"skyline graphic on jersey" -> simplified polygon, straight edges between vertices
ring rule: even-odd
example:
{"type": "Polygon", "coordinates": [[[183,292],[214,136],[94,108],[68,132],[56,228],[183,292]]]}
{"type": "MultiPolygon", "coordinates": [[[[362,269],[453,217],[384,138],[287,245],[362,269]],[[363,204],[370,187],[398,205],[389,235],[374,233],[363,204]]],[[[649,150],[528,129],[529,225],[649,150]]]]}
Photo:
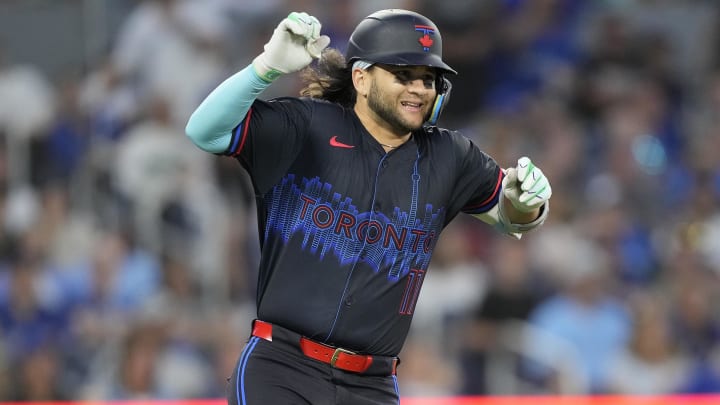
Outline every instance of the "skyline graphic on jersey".
{"type": "Polygon", "coordinates": [[[389,280],[395,282],[402,278],[412,269],[427,269],[432,251],[444,223],[445,211],[444,206],[433,211],[432,204],[426,204],[423,213],[418,213],[418,191],[419,175],[413,174],[413,188],[409,212],[404,212],[398,207],[394,207],[389,217],[382,213],[360,212],[349,197],[345,197],[332,191],[332,184],[321,182],[318,177],[311,179],[301,178],[299,186],[295,180],[295,175],[289,174],[272,189],[265,200],[268,214],[265,230],[265,240],[273,233],[279,234],[286,243],[296,235],[302,237],[302,247],[319,256],[324,261],[330,252],[343,266],[361,260],[369,264],[375,272],[387,268],[389,280]]]}

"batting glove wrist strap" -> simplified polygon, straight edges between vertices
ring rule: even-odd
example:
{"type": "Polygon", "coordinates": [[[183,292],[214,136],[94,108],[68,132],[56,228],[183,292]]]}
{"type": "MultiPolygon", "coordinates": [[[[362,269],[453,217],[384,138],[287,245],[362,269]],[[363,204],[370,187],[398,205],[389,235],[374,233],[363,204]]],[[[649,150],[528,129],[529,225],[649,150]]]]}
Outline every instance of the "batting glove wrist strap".
{"type": "Polygon", "coordinates": [[[535,220],[529,223],[514,223],[509,220],[503,208],[504,204],[501,202],[498,203],[498,216],[501,227],[504,232],[510,234],[520,234],[525,233],[543,224],[548,216],[549,210],[549,201],[545,201],[543,205],[540,208],[540,214],[535,220]]]}
{"type": "Polygon", "coordinates": [[[252,63],[253,70],[261,79],[267,83],[271,83],[285,72],[283,72],[277,69],[268,66],[263,57],[264,54],[261,54],[254,59],[252,63]]]}
{"type": "Polygon", "coordinates": [[[264,81],[271,82],[282,74],[299,71],[310,64],[314,58],[319,58],[323,49],[329,45],[330,40],[328,36],[320,35],[321,24],[316,18],[305,13],[292,12],[276,27],[271,38],[264,46],[264,52],[254,59],[253,66],[255,71],[264,81]]]}

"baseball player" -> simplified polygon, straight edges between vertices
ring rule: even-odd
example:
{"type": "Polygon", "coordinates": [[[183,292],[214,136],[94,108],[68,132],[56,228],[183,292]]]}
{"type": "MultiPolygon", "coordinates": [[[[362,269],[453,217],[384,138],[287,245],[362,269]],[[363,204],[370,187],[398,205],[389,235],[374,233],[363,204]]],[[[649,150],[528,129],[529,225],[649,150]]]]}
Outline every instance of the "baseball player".
{"type": "Polygon", "coordinates": [[[228,385],[229,404],[398,404],[400,396],[396,378],[398,356],[407,334],[430,258],[442,229],[460,212],[475,216],[505,233],[517,236],[544,223],[552,190],[543,172],[526,157],[519,158],[517,166],[503,171],[494,160],[461,134],[434,125],[450,93],[449,75],[457,73],[442,60],[442,38],[435,24],[425,16],[406,10],[381,10],[363,19],[352,33],[345,54],[328,47],[330,38],[321,34],[321,23],[309,14],[293,12],[279,24],[261,53],[251,64],[216,87],[190,117],[185,132],[204,151],[236,158],[251,177],[257,201],[261,258],[257,291],[257,319],[228,385]],[[264,102],[257,97],[280,76],[305,69],[303,97],[284,97],[264,102]],[[315,58],[319,62],[306,69],[315,58]]]}

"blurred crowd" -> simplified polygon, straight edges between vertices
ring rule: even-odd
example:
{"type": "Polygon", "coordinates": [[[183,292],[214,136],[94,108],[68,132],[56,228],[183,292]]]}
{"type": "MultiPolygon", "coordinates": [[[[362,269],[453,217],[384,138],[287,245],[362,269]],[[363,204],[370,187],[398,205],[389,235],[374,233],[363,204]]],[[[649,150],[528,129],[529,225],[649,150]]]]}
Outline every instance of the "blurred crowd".
{"type": "MultiPolygon", "coordinates": [[[[301,0],[115,0],[126,12],[101,57],[73,72],[50,72],[14,59],[0,48],[0,401],[223,397],[226,381],[247,338],[253,313],[258,246],[253,189],[237,161],[200,152],[184,135],[185,122],[194,108],[222,79],[246,66],[261,50],[276,25],[289,11],[305,11],[319,18],[334,47],[343,51],[350,32],[361,18],[377,9],[395,7],[416,10],[433,19],[443,34],[445,60],[456,69],[452,97],[439,125],[464,132],[506,168],[526,154],[541,166],[553,185],[552,212],[544,227],[514,242],[467,216],[458,216],[441,237],[424,286],[399,370],[401,395],[646,394],[720,392],[720,19],[720,3],[713,0],[301,0]]],[[[301,85],[296,75],[280,78],[263,96],[294,95],[301,85]]]]}

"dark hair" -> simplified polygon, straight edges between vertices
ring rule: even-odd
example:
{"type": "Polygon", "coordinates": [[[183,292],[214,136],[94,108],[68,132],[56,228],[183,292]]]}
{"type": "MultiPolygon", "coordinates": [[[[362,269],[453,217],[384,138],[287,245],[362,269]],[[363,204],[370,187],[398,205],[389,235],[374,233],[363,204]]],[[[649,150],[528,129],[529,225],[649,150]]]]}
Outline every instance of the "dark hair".
{"type": "Polygon", "coordinates": [[[351,75],[352,69],[347,65],[343,54],[336,49],[332,48],[327,48],[323,52],[316,65],[312,65],[302,71],[301,77],[305,85],[300,92],[301,96],[321,99],[336,103],[349,108],[353,106],[356,100],[356,92],[353,85],[351,75]]]}

